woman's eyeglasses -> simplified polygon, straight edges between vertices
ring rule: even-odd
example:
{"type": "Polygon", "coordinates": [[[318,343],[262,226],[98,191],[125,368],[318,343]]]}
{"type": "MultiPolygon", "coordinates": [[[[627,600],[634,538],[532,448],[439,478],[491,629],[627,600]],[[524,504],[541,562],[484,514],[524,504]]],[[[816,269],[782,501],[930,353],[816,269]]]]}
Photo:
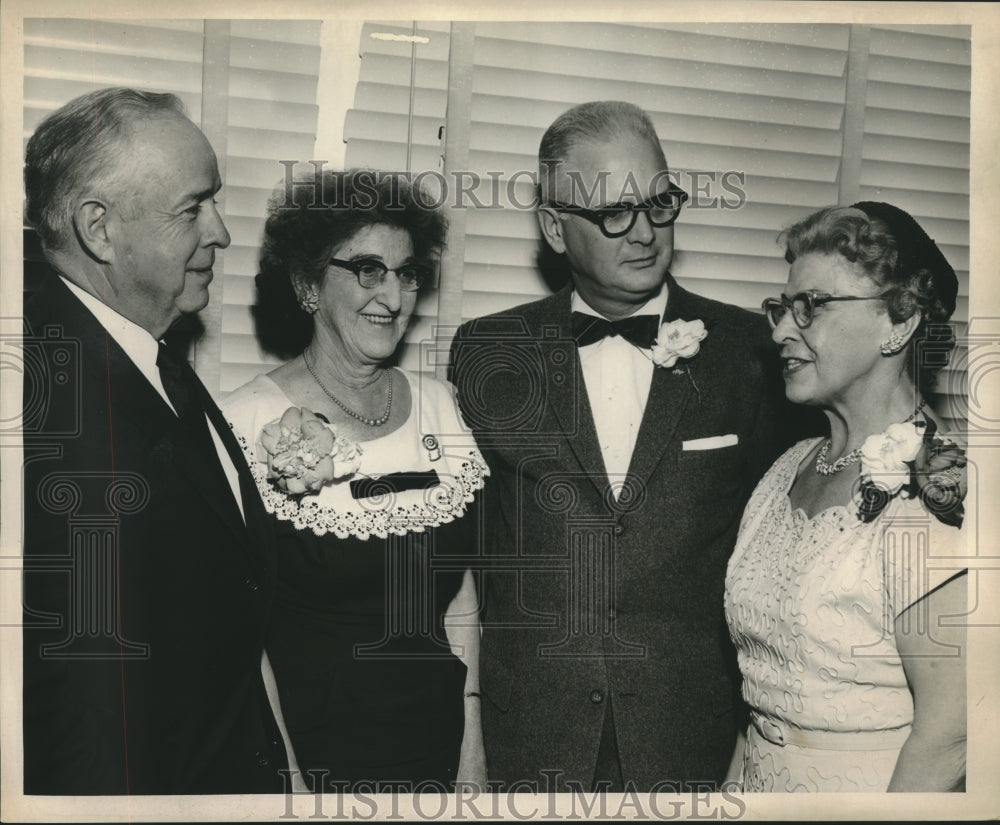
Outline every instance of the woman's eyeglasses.
{"type": "Polygon", "coordinates": [[[812,290],[803,292],[790,297],[783,295],[779,298],[768,298],[763,301],[761,306],[772,328],[777,327],[789,309],[791,310],[793,319],[798,328],[804,329],[810,326],[814,318],[816,309],[828,303],[840,301],[863,301],[884,298],[889,292],[882,293],[874,296],[833,296],[817,291],[812,290]]]}
{"type": "Polygon", "coordinates": [[[424,283],[428,281],[432,273],[431,268],[423,264],[415,263],[409,263],[395,269],[388,268],[383,262],[376,258],[361,258],[349,261],[335,258],[330,258],[329,263],[352,272],[357,279],[360,286],[370,289],[380,286],[384,281],[388,273],[393,273],[397,276],[401,290],[411,292],[418,291],[424,283]]]}
{"type": "Polygon", "coordinates": [[[672,225],[678,216],[682,205],[689,197],[687,193],[678,187],[671,185],[666,192],[659,194],[640,204],[622,203],[596,210],[592,210],[579,206],[556,201],[549,202],[548,206],[557,211],[578,215],[597,225],[605,236],[611,238],[620,237],[629,233],[634,226],[640,212],[645,212],[652,226],[661,227],[672,225]]]}

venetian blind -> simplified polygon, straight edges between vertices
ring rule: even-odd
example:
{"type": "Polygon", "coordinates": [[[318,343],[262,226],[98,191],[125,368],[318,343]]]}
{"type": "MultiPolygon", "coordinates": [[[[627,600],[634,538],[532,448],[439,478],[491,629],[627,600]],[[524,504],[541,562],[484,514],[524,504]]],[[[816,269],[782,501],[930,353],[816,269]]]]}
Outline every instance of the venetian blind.
{"type": "Polygon", "coordinates": [[[952,428],[963,426],[966,413],[965,337],[969,318],[969,238],[970,42],[969,27],[879,27],[870,30],[863,142],[860,172],[860,198],[888,201],[911,213],[935,240],[958,275],[960,287],[957,308],[954,317],[960,346],[939,378],[933,404],[952,428]]]}
{"type": "Polygon", "coordinates": [[[285,168],[279,161],[288,160],[304,163],[312,158],[318,111],[316,93],[320,56],[320,21],[240,20],[231,22],[229,61],[226,170],[224,191],[226,223],[232,237],[231,245],[225,252],[221,326],[219,391],[224,395],[280,361],[260,349],[254,330],[251,308],[256,299],[255,282],[267,202],[275,186],[284,180],[285,168]]]}
{"type": "MultiPolygon", "coordinates": [[[[180,97],[193,121],[199,122],[201,109],[203,33],[202,20],[123,21],[25,18],[24,26],[23,143],[25,147],[29,138],[44,118],[74,97],[108,86],[126,86],[172,92],[180,97]]],[[[42,260],[40,245],[34,231],[26,228],[24,235],[25,270],[24,287],[28,293],[37,287],[38,262],[42,260]]]]}
{"type": "MultiPolygon", "coordinates": [[[[218,256],[211,304],[201,315],[206,330],[197,343],[195,366],[210,390],[227,393],[276,361],[257,346],[250,310],[255,298],[254,282],[267,198],[284,173],[279,159],[309,160],[316,132],[320,25],[319,21],[269,20],[126,20],[26,19],[25,26],[24,143],[46,115],[77,95],[106,86],[124,86],[178,94],[193,121],[204,129],[216,150],[225,186],[219,195],[220,211],[232,236],[232,245],[218,256]]],[[[38,254],[32,234],[26,235],[26,257],[38,254]]]]}
{"type": "MultiPolygon", "coordinates": [[[[448,22],[406,23],[396,21],[389,23],[368,22],[363,28],[360,50],[362,57],[360,75],[353,106],[346,114],[344,133],[347,142],[344,166],[413,173],[442,171],[442,130],[445,125],[448,82],[449,26],[448,22]]],[[[435,288],[422,290],[400,352],[400,365],[413,371],[428,367],[421,363],[418,342],[432,339],[438,315],[438,294],[435,288]]],[[[424,177],[425,191],[435,199],[442,193],[437,180],[429,175],[424,177]]]]}

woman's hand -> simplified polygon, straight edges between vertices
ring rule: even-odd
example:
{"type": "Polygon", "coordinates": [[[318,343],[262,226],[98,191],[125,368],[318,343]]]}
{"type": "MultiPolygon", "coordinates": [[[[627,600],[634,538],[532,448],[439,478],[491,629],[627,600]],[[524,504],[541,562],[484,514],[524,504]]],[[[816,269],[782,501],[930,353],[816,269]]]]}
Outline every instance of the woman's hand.
{"type": "Polygon", "coordinates": [[[746,744],[746,736],[745,732],[739,731],[733,754],[723,784],[723,789],[741,789],[741,780],[744,755],[746,744]]]}
{"type": "Polygon", "coordinates": [[[478,615],[478,599],[472,571],[467,569],[464,574],[462,586],[448,607],[444,620],[447,636],[453,652],[464,662],[467,668],[467,676],[464,689],[465,725],[456,782],[456,791],[461,793],[463,785],[485,791],[487,779],[480,713],[482,700],[479,694],[479,665],[480,625],[478,615]]]}
{"type": "Polygon", "coordinates": [[[485,792],[487,788],[487,768],[480,721],[480,706],[481,698],[477,695],[465,697],[465,730],[456,780],[456,792],[473,789],[485,792]]]}

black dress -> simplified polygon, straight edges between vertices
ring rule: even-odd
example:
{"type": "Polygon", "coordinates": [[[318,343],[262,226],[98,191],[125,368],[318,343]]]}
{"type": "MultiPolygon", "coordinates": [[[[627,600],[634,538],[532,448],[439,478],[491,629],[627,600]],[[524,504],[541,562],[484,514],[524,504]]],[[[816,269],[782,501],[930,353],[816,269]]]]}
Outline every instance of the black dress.
{"type": "MultiPolygon", "coordinates": [[[[291,499],[267,483],[264,464],[253,464],[265,505],[278,521],[278,583],[266,649],[275,675],[283,717],[300,770],[310,788],[330,792],[358,790],[452,790],[464,729],[465,664],[450,650],[442,619],[477,551],[474,498],[488,470],[458,419],[450,384],[409,378],[414,400],[409,421],[393,433],[362,445],[364,451],[357,479],[402,472],[435,473],[440,483],[423,489],[350,490],[349,482],[338,482],[300,500],[291,499]],[[424,439],[431,434],[436,442],[429,449],[424,439]]],[[[261,376],[233,393],[222,405],[253,456],[249,439],[292,405],[271,380],[261,376]]]]}

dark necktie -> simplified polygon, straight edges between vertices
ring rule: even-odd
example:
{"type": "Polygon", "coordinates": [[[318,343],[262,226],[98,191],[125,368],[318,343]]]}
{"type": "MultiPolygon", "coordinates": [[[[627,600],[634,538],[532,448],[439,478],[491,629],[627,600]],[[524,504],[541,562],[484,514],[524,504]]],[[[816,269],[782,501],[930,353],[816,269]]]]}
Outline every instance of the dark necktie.
{"type": "Polygon", "coordinates": [[[204,406],[199,396],[196,376],[189,366],[176,357],[161,343],[158,350],[157,363],[162,384],[184,430],[207,464],[221,466],[215,444],[210,435],[204,406]]]}
{"type": "MultiPolygon", "coordinates": [[[[215,487],[219,500],[232,501],[234,518],[251,527],[252,535],[264,530],[263,521],[264,514],[255,484],[237,443],[225,429],[226,423],[216,408],[207,409],[201,398],[203,390],[195,373],[187,363],[174,355],[161,343],[158,350],[157,365],[164,390],[177,413],[182,437],[190,448],[186,453],[194,463],[201,463],[201,470],[193,467],[192,472],[204,471],[204,477],[215,487]],[[211,418],[221,441],[239,477],[239,490],[234,490],[224,468],[222,459],[210,432],[208,418],[211,418]],[[237,505],[237,499],[242,501],[243,516],[237,505]]],[[[265,545],[252,542],[258,553],[263,553],[265,545]]]]}
{"type": "Polygon", "coordinates": [[[618,335],[638,346],[646,349],[650,348],[658,332],[660,317],[654,314],[636,315],[617,321],[610,321],[602,317],[575,311],[572,314],[572,333],[578,347],[590,345],[610,336],[618,335]]]}
{"type": "Polygon", "coordinates": [[[165,391],[180,420],[187,426],[194,426],[199,420],[204,422],[204,409],[198,397],[198,390],[179,359],[172,355],[165,345],[160,342],[156,362],[165,391]]]}

